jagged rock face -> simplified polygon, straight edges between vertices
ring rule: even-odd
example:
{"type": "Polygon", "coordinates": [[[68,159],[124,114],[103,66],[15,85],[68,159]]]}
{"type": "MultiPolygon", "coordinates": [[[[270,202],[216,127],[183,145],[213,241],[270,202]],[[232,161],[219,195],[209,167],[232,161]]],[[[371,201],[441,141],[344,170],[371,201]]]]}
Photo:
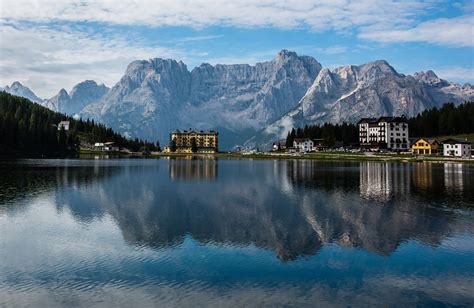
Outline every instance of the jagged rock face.
{"type": "Polygon", "coordinates": [[[80,83],[73,88],[70,93],[71,103],[68,109],[68,113],[72,114],[80,111],[86,106],[101,99],[107,92],[110,89],[103,84],[99,85],[94,81],[90,80],[85,81],[80,83]]]}
{"type": "Polygon", "coordinates": [[[58,94],[45,102],[45,106],[55,111],[65,113],[69,115],[73,115],[79,112],[88,105],[98,101],[106,94],[109,89],[104,84],[98,85],[95,81],[87,80],[78,84],[68,94],[65,89],[61,89],[58,94]]]}
{"type": "Polygon", "coordinates": [[[192,82],[190,103],[198,109],[216,111],[210,116],[208,122],[212,118],[219,120],[218,126],[231,125],[231,128],[238,131],[244,127],[258,129],[279,117],[284,113],[292,109],[303,95],[322,67],[314,58],[306,57],[298,57],[296,53],[283,50],[271,62],[258,63],[254,66],[246,65],[220,65],[212,66],[208,64],[204,64],[192,70],[192,82]]]}
{"type": "Polygon", "coordinates": [[[64,112],[64,111],[70,103],[70,97],[65,89],[61,89],[58,93],[57,95],[46,101],[45,106],[52,110],[59,112],[64,112]]]}
{"type": "Polygon", "coordinates": [[[149,61],[135,61],[130,64],[121,80],[105,95],[101,101],[87,106],[83,111],[81,115],[99,120],[130,137],[146,138],[150,140],[159,139],[163,142],[170,131],[179,127],[178,118],[178,113],[189,96],[190,82],[191,75],[184,63],[168,59],[153,59],[149,61]]]}
{"type": "Polygon", "coordinates": [[[28,99],[33,102],[40,103],[44,102],[42,101],[44,100],[35,95],[35,93],[27,87],[23,85],[20,82],[17,81],[13,82],[11,86],[8,86],[8,85],[4,88],[0,88],[1,91],[4,91],[13,95],[20,96],[28,99]]]}
{"type": "Polygon", "coordinates": [[[246,142],[248,147],[267,147],[271,140],[286,137],[287,132],[293,127],[314,124],[350,122],[354,123],[363,117],[378,117],[383,115],[390,116],[397,115],[414,116],[428,108],[438,107],[447,102],[460,103],[474,98],[472,86],[467,84],[462,87],[450,83],[437,77],[433,71],[417,73],[413,76],[406,76],[398,73],[385,61],[377,61],[357,66],[340,67],[332,71],[326,69],[321,70],[314,82],[296,107],[281,118],[246,142]]]}
{"type": "MultiPolygon", "coordinates": [[[[101,101],[85,108],[82,115],[95,118],[130,136],[151,139],[157,138],[166,142],[170,131],[179,128],[217,129],[226,131],[228,135],[241,135],[240,142],[279,117],[296,105],[311,84],[321,68],[320,64],[311,57],[299,57],[296,53],[283,50],[270,62],[259,63],[254,66],[246,65],[217,65],[203,64],[189,72],[185,64],[173,60],[155,59],[148,61],[135,61],[130,64],[124,76],[101,101]]],[[[226,148],[233,145],[220,143],[226,148]]]]}

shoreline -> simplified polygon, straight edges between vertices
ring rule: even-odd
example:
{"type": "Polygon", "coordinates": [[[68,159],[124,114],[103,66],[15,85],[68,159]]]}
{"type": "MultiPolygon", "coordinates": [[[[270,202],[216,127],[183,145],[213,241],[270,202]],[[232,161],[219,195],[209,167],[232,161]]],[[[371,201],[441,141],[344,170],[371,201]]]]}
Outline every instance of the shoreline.
{"type": "Polygon", "coordinates": [[[230,152],[206,153],[167,153],[153,152],[149,154],[145,154],[138,152],[108,152],[89,150],[82,150],[71,155],[61,156],[42,157],[34,156],[0,155],[0,159],[40,159],[57,158],[61,159],[74,158],[95,158],[99,156],[114,158],[128,158],[147,159],[160,158],[169,159],[180,158],[215,159],[262,160],[310,160],[333,161],[370,161],[393,162],[418,163],[424,162],[439,163],[453,163],[474,164],[474,159],[464,159],[448,157],[426,156],[415,156],[407,154],[373,153],[358,153],[336,152],[319,152],[303,154],[297,153],[279,153],[267,152],[247,154],[230,152]]]}
{"type": "Polygon", "coordinates": [[[249,154],[235,153],[220,152],[213,154],[195,154],[173,153],[156,153],[147,157],[166,157],[175,158],[184,157],[197,157],[203,158],[211,156],[215,158],[243,159],[258,160],[320,160],[343,161],[388,161],[414,163],[421,162],[446,163],[446,162],[457,163],[474,164],[474,159],[463,159],[431,156],[415,157],[411,155],[395,154],[367,154],[323,152],[305,154],[275,153],[265,152],[267,153],[257,153],[249,154]]]}

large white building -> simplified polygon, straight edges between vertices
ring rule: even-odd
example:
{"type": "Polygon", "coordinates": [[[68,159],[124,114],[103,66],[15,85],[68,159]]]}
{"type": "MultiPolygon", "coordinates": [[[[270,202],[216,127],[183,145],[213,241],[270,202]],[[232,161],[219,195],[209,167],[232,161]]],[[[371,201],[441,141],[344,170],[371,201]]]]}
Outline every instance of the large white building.
{"type": "Polygon", "coordinates": [[[302,152],[311,152],[315,150],[314,147],[314,141],[308,138],[295,138],[293,142],[293,146],[297,151],[302,152]]]}
{"type": "Polygon", "coordinates": [[[359,130],[359,141],[361,147],[367,148],[375,150],[386,149],[394,151],[409,151],[409,133],[407,121],[405,117],[381,117],[379,118],[363,118],[358,122],[359,130]]]}
{"type": "Polygon", "coordinates": [[[471,146],[470,142],[464,139],[456,138],[449,138],[451,139],[447,139],[442,142],[443,146],[443,155],[445,156],[449,156],[462,158],[466,158],[466,159],[471,157],[471,146]]]}

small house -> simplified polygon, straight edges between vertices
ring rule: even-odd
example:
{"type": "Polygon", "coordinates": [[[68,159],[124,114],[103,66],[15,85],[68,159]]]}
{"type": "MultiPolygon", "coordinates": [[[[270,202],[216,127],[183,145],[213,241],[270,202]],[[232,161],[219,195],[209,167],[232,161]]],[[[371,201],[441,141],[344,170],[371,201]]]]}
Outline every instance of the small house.
{"type": "Polygon", "coordinates": [[[313,139],[313,144],[314,150],[321,151],[326,150],[328,148],[324,140],[325,139],[320,138],[318,139],[313,139]]]}
{"type": "Polygon", "coordinates": [[[439,149],[440,145],[438,141],[434,139],[423,138],[419,138],[415,140],[411,143],[412,154],[423,155],[433,155],[438,154],[439,149]]]}
{"type": "Polygon", "coordinates": [[[60,121],[58,125],[57,124],[57,128],[59,131],[63,129],[66,131],[69,131],[70,125],[70,121],[60,121]]]}
{"type": "Polygon", "coordinates": [[[443,155],[445,156],[452,157],[456,157],[463,158],[467,159],[471,157],[471,143],[465,139],[457,138],[451,138],[447,139],[442,142],[443,146],[443,155]]]}
{"type": "Polygon", "coordinates": [[[273,151],[282,150],[286,149],[286,140],[281,140],[273,142],[272,147],[273,151]]]}
{"type": "Polygon", "coordinates": [[[104,145],[103,149],[106,151],[119,151],[119,149],[115,144],[114,142],[105,142],[104,145]]]}

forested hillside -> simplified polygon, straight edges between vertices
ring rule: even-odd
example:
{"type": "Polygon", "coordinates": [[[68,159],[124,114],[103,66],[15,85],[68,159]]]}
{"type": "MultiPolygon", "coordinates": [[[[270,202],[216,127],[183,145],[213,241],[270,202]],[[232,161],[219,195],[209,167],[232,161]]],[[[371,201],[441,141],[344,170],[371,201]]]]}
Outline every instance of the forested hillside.
{"type": "Polygon", "coordinates": [[[441,109],[434,108],[424,111],[417,116],[409,119],[409,128],[410,136],[415,137],[432,137],[450,135],[467,134],[474,133],[474,102],[467,102],[457,106],[451,103],[445,104],[441,109]]]}
{"type": "Polygon", "coordinates": [[[345,145],[349,145],[353,143],[358,143],[358,128],[356,124],[352,124],[344,123],[340,125],[338,124],[334,125],[334,124],[327,123],[321,126],[317,125],[306,126],[303,128],[293,128],[288,134],[286,140],[286,147],[292,147],[294,139],[297,138],[324,139],[324,143],[328,146],[334,145],[336,141],[341,141],[345,145]]]}
{"type": "Polygon", "coordinates": [[[153,151],[158,149],[160,145],[140,140],[130,140],[108,128],[103,125],[87,120],[76,120],[63,114],[55,112],[21,97],[11,95],[5,92],[0,92],[0,152],[17,153],[28,155],[55,155],[79,151],[80,142],[114,142],[116,146],[134,151],[153,151]],[[61,121],[70,121],[70,131],[58,130],[56,125],[61,121]]]}

